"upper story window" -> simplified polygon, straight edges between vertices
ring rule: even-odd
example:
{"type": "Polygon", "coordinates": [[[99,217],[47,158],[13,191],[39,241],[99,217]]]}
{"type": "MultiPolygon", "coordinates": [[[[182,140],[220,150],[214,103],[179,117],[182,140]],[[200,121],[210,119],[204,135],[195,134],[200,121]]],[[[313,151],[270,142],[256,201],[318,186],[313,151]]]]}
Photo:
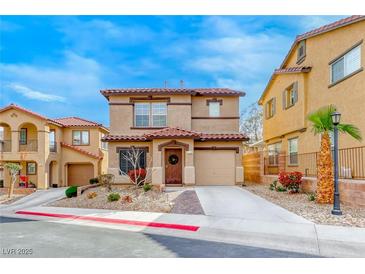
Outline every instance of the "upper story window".
{"type": "Polygon", "coordinates": [[[361,45],[357,46],[338,58],[332,62],[330,64],[330,78],[331,84],[333,84],[345,78],[355,72],[361,69],[361,45]]]}
{"type": "Polygon", "coordinates": [[[295,82],[283,91],[283,109],[286,109],[294,105],[298,100],[298,82],[295,82]]]}
{"type": "Polygon", "coordinates": [[[219,117],[220,115],[220,102],[209,102],[209,116],[212,117],[219,117]]]}
{"type": "Polygon", "coordinates": [[[299,42],[297,53],[297,64],[299,64],[303,61],[304,61],[306,54],[306,44],[304,39],[303,41],[299,42]]]}
{"type": "Polygon", "coordinates": [[[73,145],[89,145],[89,131],[87,130],[74,130],[72,133],[72,141],[73,145]]]}
{"type": "MultiPolygon", "coordinates": [[[[108,150],[108,143],[107,142],[103,142],[102,140],[101,144],[101,148],[104,150],[108,150]]],[[[102,134],[102,138],[104,138],[106,135],[107,134],[102,134]]]]}
{"type": "Polygon", "coordinates": [[[136,103],[135,106],[135,126],[138,127],[165,127],[167,124],[167,104],[163,102],[157,102],[155,103],[136,103]]]}
{"type": "Polygon", "coordinates": [[[298,138],[291,138],[293,139],[289,139],[288,142],[289,160],[289,164],[292,165],[297,165],[298,163],[298,138]]]}
{"type": "Polygon", "coordinates": [[[274,116],[276,111],[276,99],[275,97],[271,99],[266,103],[265,108],[265,115],[266,119],[268,119],[274,116]]]}

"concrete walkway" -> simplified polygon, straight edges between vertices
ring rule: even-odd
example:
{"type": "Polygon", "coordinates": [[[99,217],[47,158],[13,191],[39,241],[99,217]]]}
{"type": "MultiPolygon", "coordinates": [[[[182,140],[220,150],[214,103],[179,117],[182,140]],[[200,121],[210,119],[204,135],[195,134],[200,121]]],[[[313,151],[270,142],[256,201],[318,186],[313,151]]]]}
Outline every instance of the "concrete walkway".
{"type": "Polygon", "coordinates": [[[299,223],[311,223],[310,221],[266,200],[239,187],[233,186],[210,186],[206,187],[194,187],[206,215],[210,216],[251,220],[270,222],[299,223]]]}
{"type": "Polygon", "coordinates": [[[43,190],[37,190],[37,191],[18,200],[11,204],[7,205],[0,205],[0,210],[2,213],[5,212],[12,212],[26,208],[34,207],[43,205],[57,200],[61,198],[65,197],[65,192],[66,188],[49,188],[51,189],[43,190]]]}

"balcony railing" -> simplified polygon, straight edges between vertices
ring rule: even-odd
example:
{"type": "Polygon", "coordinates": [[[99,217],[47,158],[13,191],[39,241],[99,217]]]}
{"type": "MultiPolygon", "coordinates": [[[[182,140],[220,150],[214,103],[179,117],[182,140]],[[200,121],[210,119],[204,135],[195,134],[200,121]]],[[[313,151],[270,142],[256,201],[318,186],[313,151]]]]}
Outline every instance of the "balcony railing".
{"type": "Polygon", "coordinates": [[[38,144],[37,140],[27,140],[26,143],[19,141],[19,151],[22,152],[33,152],[38,151],[38,144]]]}
{"type": "Polygon", "coordinates": [[[0,140],[0,152],[11,152],[11,140],[0,140]]]}
{"type": "MultiPolygon", "coordinates": [[[[264,157],[264,171],[266,175],[271,174],[277,174],[281,171],[298,171],[302,172],[304,176],[311,177],[317,177],[317,162],[319,159],[319,152],[314,152],[312,153],[298,154],[286,155],[282,153],[272,156],[264,157]]],[[[349,148],[343,149],[339,149],[338,155],[339,159],[339,177],[346,179],[365,179],[365,146],[361,147],[349,148]]]]}
{"type": "Polygon", "coordinates": [[[49,147],[50,152],[57,152],[57,143],[55,142],[50,142],[49,147]]]}

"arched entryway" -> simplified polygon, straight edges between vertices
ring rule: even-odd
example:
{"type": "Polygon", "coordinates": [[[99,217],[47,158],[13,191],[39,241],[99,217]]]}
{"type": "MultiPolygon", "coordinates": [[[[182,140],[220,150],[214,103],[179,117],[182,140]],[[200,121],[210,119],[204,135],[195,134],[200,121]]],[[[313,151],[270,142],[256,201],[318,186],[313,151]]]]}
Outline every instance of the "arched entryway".
{"type": "Polygon", "coordinates": [[[58,165],[57,161],[51,161],[49,164],[49,175],[48,179],[49,179],[48,187],[59,187],[58,165]]]}
{"type": "Polygon", "coordinates": [[[19,133],[19,151],[23,152],[34,151],[38,151],[38,131],[36,125],[27,122],[20,125],[18,129],[19,133]]]}
{"type": "Polygon", "coordinates": [[[11,152],[11,129],[9,125],[5,123],[0,123],[0,152],[11,152]]]}

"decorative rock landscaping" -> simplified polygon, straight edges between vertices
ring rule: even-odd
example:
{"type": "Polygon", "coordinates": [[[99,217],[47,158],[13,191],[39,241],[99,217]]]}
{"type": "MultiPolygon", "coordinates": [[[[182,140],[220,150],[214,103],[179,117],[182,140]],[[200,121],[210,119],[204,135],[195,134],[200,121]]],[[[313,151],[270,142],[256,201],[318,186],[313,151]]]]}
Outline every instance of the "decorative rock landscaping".
{"type": "Polygon", "coordinates": [[[314,201],[309,201],[308,194],[302,193],[294,194],[290,194],[287,192],[279,192],[270,190],[268,184],[249,184],[243,188],[280,206],[305,218],[318,224],[346,226],[361,227],[365,227],[365,208],[358,208],[341,205],[343,216],[335,216],[330,213],[333,205],[327,204],[318,204],[314,201]]]}

